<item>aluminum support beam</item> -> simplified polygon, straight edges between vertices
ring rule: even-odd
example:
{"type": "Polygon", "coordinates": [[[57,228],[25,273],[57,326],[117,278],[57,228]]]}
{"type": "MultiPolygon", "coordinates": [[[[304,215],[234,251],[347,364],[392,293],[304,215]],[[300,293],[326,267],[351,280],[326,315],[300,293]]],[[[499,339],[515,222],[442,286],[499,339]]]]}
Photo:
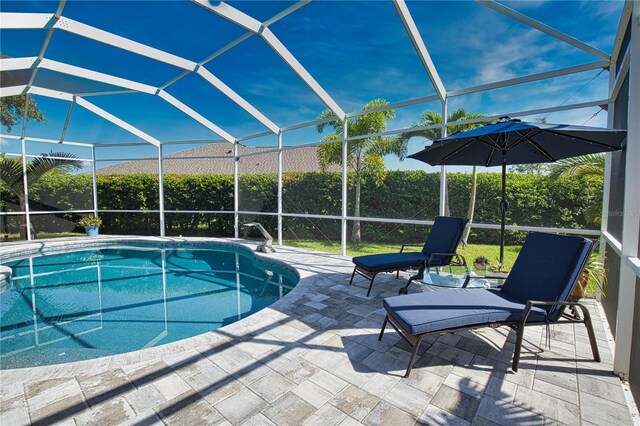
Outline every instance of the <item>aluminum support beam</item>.
{"type": "Polygon", "coordinates": [[[199,75],[247,112],[271,131],[276,134],[280,131],[279,127],[247,101],[235,92],[228,86],[206,69],[201,67],[195,72],[199,75]]]}
{"type": "MultiPolygon", "coordinates": [[[[640,230],[640,171],[637,164],[637,160],[640,156],[640,100],[640,72],[629,72],[629,93],[627,137],[624,194],[624,204],[622,238],[622,247],[616,328],[616,342],[614,358],[614,372],[624,379],[628,378],[631,362],[631,349],[634,325],[638,323],[637,318],[634,322],[636,282],[637,276],[634,270],[627,261],[638,257],[638,250],[640,230]]],[[[630,70],[640,70],[640,2],[635,1],[633,5],[631,19],[630,70]]]]}
{"type": "Polygon", "coordinates": [[[610,61],[610,57],[607,53],[553,28],[501,4],[491,0],[475,0],[480,4],[507,16],[557,39],[575,47],[583,51],[606,61],[610,61]]]}
{"type": "Polygon", "coordinates": [[[93,198],[92,196],[93,202],[93,210],[94,216],[98,216],[98,206],[97,183],[96,160],[96,153],[95,151],[96,149],[94,145],[91,149],[91,154],[92,162],[91,160],[92,168],[92,182],[93,198]]]}
{"type": "MultiPolygon", "coordinates": [[[[611,187],[612,153],[608,152],[604,154],[605,156],[605,162],[604,179],[602,203],[601,214],[601,234],[599,249],[599,254],[604,259],[607,247],[605,235],[608,228],[608,215],[611,187]]],[[[613,128],[615,105],[615,97],[610,96],[615,85],[616,64],[612,62],[609,72],[609,101],[607,111],[607,128],[613,128]]],[[[602,296],[600,286],[596,287],[596,298],[600,303],[602,296]]]]}
{"type": "Polygon", "coordinates": [[[61,100],[69,102],[73,102],[74,98],[74,95],[70,93],[34,86],[26,88],[26,93],[30,94],[43,96],[47,97],[61,100]]]}
{"type": "Polygon", "coordinates": [[[238,164],[239,166],[238,146],[239,142],[235,141],[233,146],[233,150],[234,162],[233,168],[234,196],[234,237],[239,238],[239,180],[238,175],[239,169],[238,164]]]}
{"type": "MultiPolygon", "coordinates": [[[[52,25],[48,31],[39,54],[36,63],[38,63],[43,60],[50,43],[52,37],[54,33],[54,29],[52,25]]],[[[55,13],[51,23],[58,21],[66,4],[66,0],[61,0],[55,13]]],[[[31,75],[29,80],[27,84],[29,87],[32,86],[38,73],[38,69],[36,68],[31,75]]]]}
{"type": "MultiPolygon", "coordinates": [[[[442,165],[440,169],[440,186],[439,209],[439,215],[444,216],[448,213],[447,210],[448,197],[447,194],[447,175],[446,166],[442,165]]],[[[442,118],[441,135],[442,139],[447,136],[447,119],[448,107],[446,99],[442,104],[442,110],[441,114],[442,118]]]]}
{"type": "Polygon", "coordinates": [[[235,139],[233,136],[210,121],[174,97],[163,90],[159,90],[158,96],[176,108],[218,135],[227,141],[233,143],[235,139]]]}
{"type": "Polygon", "coordinates": [[[283,136],[281,132],[279,134],[278,132],[277,143],[278,148],[277,153],[277,211],[278,215],[277,224],[277,235],[278,245],[282,245],[283,231],[283,185],[283,161],[282,140],[283,136]]]}
{"type": "Polygon", "coordinates": [[[348,194],[348,175],[347,171],[348,163],[348,120],[345,119],[343,124],[342,147],[342,189],[341,222],[341,252],[342,256],[346,256],[347,242],[347,238],[348,194]]]}
{"type": "Polygon", "coordinates": [[[192,1],[208,10],[261,37],[285,62],[322,101],[340,120],[345,119],[345,113],[331,97],[271,31],[267,26],[239,10],[223,2],[215,6],[211,4],[208,0],[192,0],[192,1]]]}
{"type": "Polygon", "coordinates": [[[544,72],[500,81],[456,90],[449,91],[447,94],[448,97],[460,96],[472,93],[480,92],[527,83],[537,81],[563,76],[584,72],[592,70],[606,68],[609,66],[609,62],[605,61],[598,61],[590,63],[544,72]]]}
{"type": "MultiPolygon", "coordinates": [[[[0,17],[3,23],[3,28],[12,29],[50,28],[63,30],[102,43],[180,68],[190,72],[195,72],[203,77],[210,83],[273,132],[277,134],[277,126],[234,91],[195,62],[117,35],[82,23],[74,20],[57,15],[43,14],[25,14],[1,13],[0,17]],[[5,26],[5,16],[7,20],[12,20],[9,26],[5,26]]],[[[183,75],[169,82],[165,87],[174,82],[183,75]]],[[[46,39],[42,55],[49,41],[46,39]]],[[[57,13],[61,13],[63,9],[59,8],[57,13]]]]}
{"type": "Polygon", "coordinates": [[[165,236],[165,221],[164,198],[164,187],[163,164],[163,148],[161,144],[158,147],[158,176],[159,208],[160,236],[163,237],[165,236]]]}
{"type": "Polygon", "coordinates": [[[153,86],[122,78],[84,68],[75,66],[49,59],[44,59],[38,64],[36,64],[37,68],[41,68],[69,75],[100,82],[133,90],[143,93],[154,95],[158,89],[153,86]]]}
{"type": "Polygon", "coordinates": [[[447,95],[446,90],[432,60],[430,56],[418,29],[404,0],[393,0],[394,5],[411,40],[421,61],[427,72],[441,102],[445,102],[447,95]]]}
{"type": "Polygon", "coordinates": [[[0,58],[0,69],[3,71],[9,71],[30,69],[36,67],[38,62],[38,57],[21,57],[17,58],[0,58]]]}
{"type": "Polygon", "coordinates": [[[39,13],[24,13],[2,12],[0,14],[0,22],[2,22],[2,29],[51,29],[56,22],[56,18],[55,14],[39,13]]]}
{"type": "MultiPolygon", "coordinates": [[[[69,75],[76,76],[103,83],[130,89],[136,92],[152,95],[156,95],[193,119],[225,139],[229,142],[234,142],[234,137],[165,91],[149,85],[130,80],[83,68],[70,65],[56,61],[45,59],[39,62],[37,60],[31,61],[32,58],[17,58],[18,61],[10,62],[9,65],[12,69],[18,69],[20,65],[45,69],[69,75]]],[[[234,92],[227,87],[228,91],[222,93],[224,93],[238,103],[245,102],[244,108],[259,116],[269,124],[274,126],[276,125],[272,123],[258,111],[240,97],[233,98],[234,92]]],[[[210,78],[218,81],[220,85],[226,87],[223,83],[215,78],[212,74],[206,71],[201,75],[206,75],[210,78]]],[[[4,66],[5,59],[2,59],[1,65],[4,66]]]]}
{"type": "Polygon", "coordinates": [[[166,52],[126,38],[82,23],[65,17],[62,17],[55,23],[54,28],[69,32],[102,43],[141,55],[157,61],[163,62],[176,67],[192,71],[197,67],[197,63],[166,52]]]}
{"type": "Polygon", "coordinates": [[[0,91],[0,98],[2,98],[11,96],[15,96],[23,94],[27,91],[27,86],[25,85],[22,85],[18,86],[14,86],[6,87],[2,88],[2,91],[0,91]]]}
{"type": "Polygon", "coordinates": [[[75,100],[71,102],[70,101],[67,113],[61,134],[60,138],[59,143],[63,143],[66,136],[67,131],[70,120],[74,105],[75,105],[75,100]]]}
{"type": "Polygon", "coordinates": [[[88,101],[80,97],[76,97],[76,103],[86,109],[122,128],[157,147],[160,147],[160,141],[156,139],[139,129],[119,118],[111,114],[88,101]]]}
{"type": "Polygon", "coordinates": [[[632,11],[633,4],[633,0],[626,0],[623,8],[622,15],[620,20],[620,24],[617,31],[614,43],[611,56],[611,62],[614,63],[618,62],[620,58],[619,57],[621,53],[624,54],[624,52],[621,52],[622,44],[627,29],[629,24],[632,11]]]}
{"type": "MultiPolygon", "coordinates": [[[[41,138],[25,137],[26,141],[40,142],[58,144],[62,143],[58,140],[41,138]]],[[[61,144],[65,144],[77,146],[91,147],[94,146],[93,144],[76,142],[65,141],[61,144]]],[[[20,140],[19,136],[5,134],[1,136],[4,138],[20,140]]],[[[142,143],[139,145],[148,145],[142,143]]],[[[117,144],[109,145],[110,146],[114,146],[117,144]]]]}
{"type": "Polygon", "coordinates": [[[610,92],[609,99],[616,99],[621,88],[626,76],[629,71],[630,67],[630,54],[626,53],[622,60],[615,63],[615,68],[617,71],[617,77],[614,73],[616,80],[613,88],[610,92]]]}
{"type": "Polygon", "coordinates": [[[24,205],[25,223],[27,240],[32,240],[30,215],[28,181],[27,171],[26,150],[26,131],[28,116],[28,112],[30,100],[30,96],[27,94],[25,98],[25,105],[23,119],[21,142],[22,164],[22,173],[23,187],[24,205]]]}

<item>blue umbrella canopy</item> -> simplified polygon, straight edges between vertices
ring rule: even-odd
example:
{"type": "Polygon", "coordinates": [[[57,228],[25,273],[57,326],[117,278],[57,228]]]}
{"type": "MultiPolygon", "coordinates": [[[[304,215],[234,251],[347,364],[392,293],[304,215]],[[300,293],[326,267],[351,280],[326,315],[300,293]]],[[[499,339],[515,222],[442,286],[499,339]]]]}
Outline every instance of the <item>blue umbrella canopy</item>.
{"type": "Polygon", "coordinates": [[[561,159],[602,152],[620,150],[626,138],[626,130],[555,124],[522,122],[518,120],[504,119],[503,121],[462,132],[434,141],[432,145],[419,152],[408,156],[433,165],[472,165],[489,167],[503,165],[503,161],[508,165],[554,162],[561,159]]]}
{"type": "Polygon", "coordinates": [[[545,163],[578,156],[603,152],[609,152],[622,149],[626,140],[626,129],[609,129],[559,124],[531,123],[505,117],[498,122],[462,132],[434,141],[432,145],[417,153],[407,156],[435,166],[440,165],[502,166],[502,199],[500,205],[501,215],[500,264],[504,259],[504,242],[506,215],[508,204],[505,193],[506,187],[506,165],[518,164],[545,163]]]}

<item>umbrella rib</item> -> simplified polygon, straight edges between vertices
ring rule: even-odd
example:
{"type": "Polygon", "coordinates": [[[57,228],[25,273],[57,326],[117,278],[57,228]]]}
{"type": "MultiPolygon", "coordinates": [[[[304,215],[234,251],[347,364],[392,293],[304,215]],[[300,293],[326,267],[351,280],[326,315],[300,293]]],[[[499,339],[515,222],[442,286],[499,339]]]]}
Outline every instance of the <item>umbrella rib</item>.
{"type": "Polygon", "coordinates": [[[478,140],[481,141],[481,140],[474,137],[475,138],[472,138],[467,142],[465,144],[446,155],[439,161],[438,160],[437,165],[442,165],[442,163],[448,159],[462,150],[468,147],[474,140],[478,140]]]}
{"type": "Polygon", "coordinates": [[[496,151],[496,148],[498,145],[497,139],[495,142],[489,135],[489,139],[491,139],[494,143],[492,144],[491,148],[492,148],[487,160],[485,163],[485,167],[489,167],[490,164],[496,151]]]}
{"type": "Polygon", "coordinates": [[[600,142],[590,139],[578,136],[571,135],[556,131],[548,129],[546,131],[550,133],[564,137],[570,137],[584,142],[596,144],[597,145],[606,147],[610,149],[620,149],[616,147],[606,143],[600,142]]]}
{"type": "Polygon", "coordinates": [[[532,140],[528,138],[527,137],[527,142],[530,144],[539,151],[542,155],[546,157],[549,161],[554,162],[557,160],[553,157],[544,149],[538,144],[532,140]]]}
{"type": "Polygon", "coordinates": [[[556,161],[556,159],[550,155],[547,151],[531,138],[534,137],[543,132],[543,129],[531,129],[527,134],[523,134],[519,131],[516,132],[522,137],[511,145],[510,149],[524,142],[527,142],[537,150],[545,157],[552,162],[556,161]],[[535,133],[532,136],[531,133],[535,133]]]}

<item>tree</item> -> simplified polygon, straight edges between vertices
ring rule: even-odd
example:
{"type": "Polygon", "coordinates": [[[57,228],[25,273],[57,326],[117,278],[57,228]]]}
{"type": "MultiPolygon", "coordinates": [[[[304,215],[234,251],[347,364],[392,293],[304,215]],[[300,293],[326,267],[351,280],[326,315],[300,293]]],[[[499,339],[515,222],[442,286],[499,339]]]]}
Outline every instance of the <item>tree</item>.
{"type": "MultiPolygon", "coordinates": [[[[25,106],[27,97],[26,95],[17,95],[8,97],[0,98],[0,124],[6,127],[7,132],[11,132],[12,128],[24,117],[25,106]]],[[[27,118],[39,122],[47,122],[47,121],[42,112],[37,106],[36,102],[31,99],[28,105],[27,118]]],[[[0,52],[0,58],[6,58],[8,57],[0,52]]],[[[10,81],[11,77],[7,75],[7,79],[10,81]]]]}
{"type": "MultiPolygon", "coordinates": [[[[82,161],[78,160],[74,154],[63,152],[50,152],[34,159],[26,164],[26,173],[28,182],[32,184],[36,182],[46,174],[53,171],[66,172],[82,169],[82,161]]],[[[8,191],[18,198],[21,211],[25,211],[25,202],[23,182],[23,176],[22,159],[19,157],[12,157],[8,158],[4,154],[0,154],[0,183],[8,191]]]]}
{"type": "Polygon", "coordinates": [[[550,165],[550,177],[556,179],[562,176],[567,176],[576,177],[591,182],[601,182],[604,175],[605,167],[605,156],[602,152],[596,154],[592,154],[560,160],[550,165]]]}
{"type": "MultiPolygon", "coordinates": [[[[418,136],[433,141],[442,138],[442,128],[439,126],[435,128],[418,130],[412,130],[402,133],[398,138],[406,144],[410,138],[418,136]]],[[[472,223],[474,214],[477,189],[477,173],[476,166],[472,167],[472,181],[469,205],[467,216],[469,219],[469,223],[472,223]]],[[[440,113],[433,111],[426,111],[421,114],[421,118],[420,122],[412,127],[417,127],[430,126],[442,123],[442,117],[440,113]]],[[[485,117],[485,114],[477,113],[468,113],[462,108],[450,113],[447,119],[448,124],[459,121],[485,117]]],[[[477,128],[487,123],[468,123],[448,126],[448,133],[452,134],[477,128]]],[[[462,237],[462,242],[466,245],[471,227],[466,227],[462,237]]],[[[446,194],[445,205],[445,214],[449,215],[448,202],[448,194],[446,194]]]]}
{"type": "MultiPolygon", "coordinates": [[[[395,138],[383,136],[374,136],[361,139],[347,141],[347,156],[348,168],[354,172],[355,187],[354,208],[354,217],[360,217],[361,185],[365,179],[370,179],[375,185],[380,185],[384,178],[386,170],[383,157],[387,155],[397,155],[402,161],[407,155],[407,144],[395,138]]],[[[344,123],[340,121],[327,122],[316,126],[318,133],[322,133],[327,126],[333,129],[334,133],[326,135],[323,139],[326,143],[318,147],[317,153],[320,164],[324,171],[331,164],[342,164],[342,137],[344,129],[344,123]]],[[[376,111],[347,119],[347,137],[360,136],[382,132],[386,130],[387,123],[395,117],[394,109],[380,111],[376,111]]],[[[361,225],[359,220],[354,220],[350,241],[356,243],[361,242],[361,225]]],[[[375,99],[363,106],[362,110],[376,109],[388,105],[388,101],[381,99],[375,99]]],[[[329,110],[324,110],[317,119],[325,119],[335,115],[329,110]]]]}
{"type": "MultiPolygon", "coordinates": [[[[586,182],[587,185],[594,187],[602,187],[604,181],[605,165],[605,155],[601,153],[587,155],[560,160],[550,165],[550,176],[553,180],[562,177],[574,177],[586,182]]],[[[586,219],[593,224],[599,225],[601,221],[601,205],[594,203],[585,213],[586,219]]]]}
{"type": "Polygon", "coordinates": [[[522,174],[526,174],[539,175],[547,174],[550,170],[549,164],[541,163],[535,163],[531,164],[522,164],[514,165],[509,168],[510,172],[522,174]]]}

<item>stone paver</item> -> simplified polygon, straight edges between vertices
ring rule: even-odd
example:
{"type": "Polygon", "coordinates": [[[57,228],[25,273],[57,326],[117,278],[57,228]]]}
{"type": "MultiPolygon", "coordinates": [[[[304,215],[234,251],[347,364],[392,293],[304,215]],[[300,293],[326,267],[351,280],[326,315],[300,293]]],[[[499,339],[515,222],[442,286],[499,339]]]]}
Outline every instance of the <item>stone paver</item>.
{"type": "Polygon", "coordinates": [[[552,346],[546,349],[544,328],[527,327],[520,369],[516,374],[510,368],[515,333],[506,328],[478,330],[425,338],[410,378],[403,378],[411,347],[389,326],[380,342],[377,337],[384,317],[381,298],[395,295],[405,277],[382,273],[377,278],[371,297],[366,297],[366,281],[357,278],[347,286],[353,267],[348,258],[279,247],[275,257],[297,268],[302,280],[289,295],[264,310],[229,326],[185,340],[142,351],[69,364],[0,371],[0,423],[9,425],[35,422],[67,424],[294,425],[386,425],[441,424],[454,425],[567,424],[600,425],[633,423],[621,383],[612,373],[611,355],[598,306],[590,302],[603,363],[592,362],[587,337],[583,325],[554,325],[551,330],[552,346]]]}
{"type": "Polygon", "coordinates": [[[471,396],[465,393],[450,387],[443,385],[431,401],[431,404],[467,421],[472,421],[480,404],[480,398],[471,396]]]}
{"type": "Polygon", "coordinates": [[[414,425],[416,421],[416,417],[407,413],[391,404],[385,401],[381,401],[362,421],[363,424],[373,426],[382,425],[405,426],[410,426],[414,425]]]}
{"type": "Polygon", "coordinates": [[[352,385],[350,385],[344,390],[330,401],[330,403],[350,416],[358,420],[362,419],[377,405],[380,400],[381,399],[367,392],[352,385]]]}
{"type": "Polygon", "coordinates": [[[311,416],[315,412],[315,408],[310,404],[292,393],[287,393],[274,403],[268,406],[264,411],[264,415],[277,424],[285,426],[297,426],[303,424],[307,418],[311,416]]]}
{"type": "Polygon", "coordinates": [[[282,375],[274,371],[272,371],[249,385],[249,388],[269,403],[273,402],[278,399],[287,392],[297,386],[296,384],[282,375]]]}
{"type": "Polygon", "coordinates": [[[215,405],[215,408],[227,419],[234,424],[239,424],[243,421],[261,410],[269,404],[247,388],[242,388],[241,390],[224,400],[215,405]]]}

